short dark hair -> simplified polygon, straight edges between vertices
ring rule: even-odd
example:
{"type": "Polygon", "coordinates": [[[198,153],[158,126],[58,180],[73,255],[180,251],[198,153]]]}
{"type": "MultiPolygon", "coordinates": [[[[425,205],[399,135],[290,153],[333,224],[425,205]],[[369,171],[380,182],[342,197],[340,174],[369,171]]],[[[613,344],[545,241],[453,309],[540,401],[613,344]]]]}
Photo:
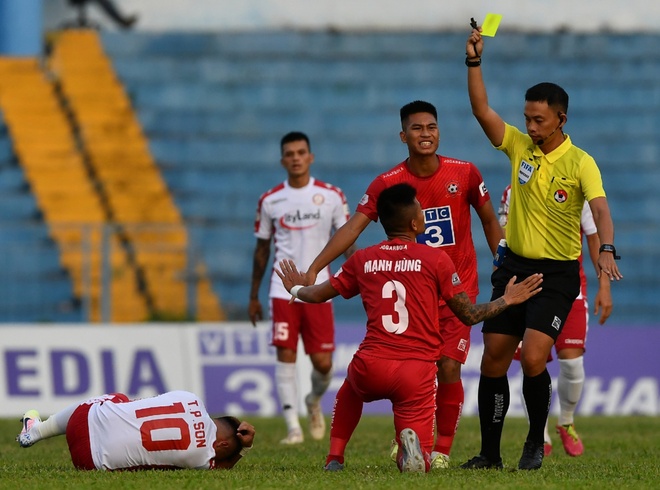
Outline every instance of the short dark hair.
{"type": "Polygon", "coordinates": [[[410,185],[405,183],[401,183],[392,186],[386,189],[381,192],[377,202],[377,213],[386,234],[397,231],[404,231],[408,225],[408,221],[414,218],[414,211],[416,207],[416,189],[410,185]]]}
{"type": "Polygon", "coordinates": [[[284,135],[281,140],[280,144],[281,152],[283,152],[283,148],[285,144],[290,143],[296,141],[305,141],[311,153],[311,147],[308,136],[305,133],[297,131],[293,131],[284,135]]]}
{"type": "Polygon", "coordinates": [[[557,84],[549,82],[543,82],[530,87],[525,94],[525,101],[534,102],[547,102],[548,106],[553,108],[565,114],[568,112],[569,97],[566,91],[557,84]]]}
{"type": "Polygon", "coordinates": [[[413,114],[422,113],[427,113],[432,114],[437,122],[437,111],[434,105],[428,102],[420,100],[416,100],[405,105],[400,109],[400,116],[402,128],[405,129],[409,116],[413,114]]]}
{"type": "Polygon", "coordinates": [[[237,434],[241,421],[235,417],[231,416],[222,416],[215,419],[229,427],[233,434],[231,441],[234,443],[235,447],[231,454],[222,460],[231,460],[235,458],[242,449],[242,443],[237,434]]]}

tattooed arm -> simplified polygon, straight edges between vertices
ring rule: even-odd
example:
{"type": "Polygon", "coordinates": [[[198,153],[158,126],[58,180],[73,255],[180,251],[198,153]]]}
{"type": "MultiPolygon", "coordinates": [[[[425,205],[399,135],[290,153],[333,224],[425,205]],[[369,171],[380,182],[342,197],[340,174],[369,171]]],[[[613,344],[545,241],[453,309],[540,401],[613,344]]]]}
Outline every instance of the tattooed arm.
{"type": "Polygon", "coordinates": [[[476,304],[472,304],[469,298],[465,292],[460,293],[453,297],[447,303],[450,308],[459,319],[466,325],[473,325],[482,321],[496,316],[510,306],[522,303],[534,295],[541,291],[542,274],[535,274],[530,276],[522,282],[515,284],[516,276],[512,277],[507,286],[504,295],[497,299],[488,303],[476,304]]]}

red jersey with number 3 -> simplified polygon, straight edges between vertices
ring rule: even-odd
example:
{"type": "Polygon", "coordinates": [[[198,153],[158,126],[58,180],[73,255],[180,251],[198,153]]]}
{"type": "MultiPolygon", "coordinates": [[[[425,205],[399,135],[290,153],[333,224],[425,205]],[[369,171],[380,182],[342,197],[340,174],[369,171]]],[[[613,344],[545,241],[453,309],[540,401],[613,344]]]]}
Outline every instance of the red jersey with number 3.
{"type": "Polygon", "coordinates": [[[438,155],[439,167],[433,175],[426,177],[418,177],[411,173],[405,161],[379,176],[369,185],[356,210],[374,221],[378,220],[376,206],[379,195],[385,189],[399,183],[408,183],[417,190],[417,197],[424,211],[426,232],[418,237],[418,242],[434,247],[441,247],[453,261],[468,295],[477,296],[479,291],[476,255],[471,232],[471,207],[478,209],[488,202],[490,198],[481,174],[477,167],[472,163],[438,155]]]}
{"type": "Polygon", "coordinates": [[[367,316],[367,331],[359,350],[375,357],[391,359],[412,359],[436,361],[440,357],[441,343],[439,328],[439,297],[448,300],[464,290],[453,263],[443,250],[429,247],[418,243],[394,239],[358,251],[348,259],[330,280],[331,285],[346,299],[360,294],[367,316]]]}
{"type": "Polygon", "coordinates": [[[215,450],[213,446],[216,439],[216,425],[207,412],[202,401],[192,393],[184,391],[173,391],[158,396],[121,403],[104,402],[96,399],[88,412],[88,423],[92,458],[96,468],[106,470],[147,468],[154,467],[207,469],[213,469],[215,465],[215,450]]]}

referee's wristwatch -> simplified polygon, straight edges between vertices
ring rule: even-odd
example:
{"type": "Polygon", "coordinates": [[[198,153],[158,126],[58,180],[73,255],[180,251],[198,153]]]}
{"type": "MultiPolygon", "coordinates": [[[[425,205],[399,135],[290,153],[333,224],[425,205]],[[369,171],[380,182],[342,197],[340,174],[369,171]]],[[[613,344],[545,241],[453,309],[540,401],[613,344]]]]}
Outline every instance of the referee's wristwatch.
{"type": "Polygon", "coordinates": [[[599,249],[599,253],[605,252],[612,253],[615,260],[619,260],[621,257],[616,254],[616,248],[611,244],[602,244],[599,249]]]}

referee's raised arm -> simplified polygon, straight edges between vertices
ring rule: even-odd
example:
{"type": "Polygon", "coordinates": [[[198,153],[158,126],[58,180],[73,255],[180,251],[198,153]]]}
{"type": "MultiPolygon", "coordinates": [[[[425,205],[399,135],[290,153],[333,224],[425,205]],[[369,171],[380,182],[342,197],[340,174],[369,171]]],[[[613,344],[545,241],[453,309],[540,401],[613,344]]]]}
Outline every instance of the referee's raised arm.
{"type": "Polygon", "coordinates": [[[484,43],[480,32],[480,28],[473,28],[471,33],[466,42],[466,56],[468,91],[473,114],[481,126],[488,138],[494,146],[501,146],[504,136],[505,127],[503,119],[488,105],[488,98],[485,85],[482,76],[481,65],[484,43]]]}

